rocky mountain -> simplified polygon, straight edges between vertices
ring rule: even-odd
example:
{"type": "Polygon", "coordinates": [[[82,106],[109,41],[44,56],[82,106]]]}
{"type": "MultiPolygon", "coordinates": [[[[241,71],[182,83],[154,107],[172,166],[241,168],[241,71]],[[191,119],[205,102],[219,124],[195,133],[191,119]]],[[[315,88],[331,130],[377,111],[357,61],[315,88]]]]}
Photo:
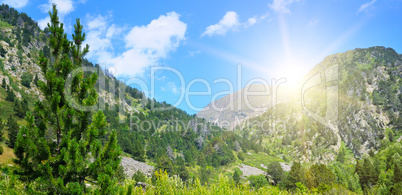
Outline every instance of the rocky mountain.
{"type": "Polygon", "coordinates": [[[231,94],[224,96],[209,104],[199,112],[198,111],[197,116],[206,119],[206,120],[219,126],[225,128],[232,130],[238,125],[242,124],[246,120],[261,115],[274,105],[280,103],[289,101],[292,96],[288,86],[284,85],[275,88],[269,85],[261,84],[258,83],[249,85],[242,89],[231,94]]]}
{"type": "MultiPolygon", "coordinates": [[[[357,49],[333,55],[327,57],[304,77],[291,100],[282,101],[280,94],[276,106],[269,105],[269,109],[265,112],[239,111],[235,109],[223,112],[211,111],[202,111],[197,115],[211,121],[228,120],[237,125],[236,130],[238,134],[260,143],[273,150],[279,151],[287,147],[282,158],[299,159],[303,161],[327,162],[335,159],[337,152],[343,143],[354,151],[356,156],[360,156],[372,149],[379,149],[388,132],[399,131],[402,127],[402,117],[400,113],[402,109],[402,61],[401,54],[396,53],[392,48],[378,47],[372,47],[365,49],[357,49]],[[248,118],[240,124],[233,121],[236,117],[248,118]]],[[[255,107],[262,107],[272,100],[268,96],[253,101],[255,107]]],[[[230,97],[226,96],[217,101],[217,105],[227,105],[230,97]]]]}

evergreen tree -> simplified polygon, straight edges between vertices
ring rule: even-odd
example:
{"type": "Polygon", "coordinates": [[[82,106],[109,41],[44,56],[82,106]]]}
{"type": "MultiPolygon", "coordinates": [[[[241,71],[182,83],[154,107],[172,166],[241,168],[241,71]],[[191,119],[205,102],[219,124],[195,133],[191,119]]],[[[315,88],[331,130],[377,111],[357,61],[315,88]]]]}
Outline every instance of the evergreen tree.
{"type": "Polygon", "coordinates": [[[363,164],[361,167],[359,162],[356,167],[356,172],[357,172],[359,176],[361,188],[362,186],[363,190],[365,190],[376,184],[378,180],[378,174],[375,169],[373,165],[369,159],[365,159],[363,160],[363,164]]]}
{"type": "Polygon", "coordinates": [[[296,187],[296,185],[294,185],[298,182],[302,182],[304,179],[303,169],[302,168],[300,163],[298,162],[294,162],[291,167],[291,169],[288,176],[287,180],[285,184],[288,189],[292,189],[296,187]]]}
{"type": "Polygon", "coordinates": [[[394,134],[391,129],[390,131],[389,129],[388,134],[388,138],[390,142],[393,142],[394,140],[394,134]]]}
{"type": "Polygon", "coordinates": [[[397,164],[396,163],[394,170],[394,174],[393,181],[395,184],[398,183],[402,182],[402,171],[399,165],[397,164]]]}
{"type": "Polygon", "coordinates": [[[136,141],[134,147],[133,155],[134,159],[142,162],[145,162],[145,151],[144,147],[142,143],[139,139],[136,139],[136,141]]]}
{"type": "Polygon", "coordinates": [[[239,152],[238,155],[238,159],[244,161],[245,159],[243,152],[239,152]]]}
{"type": "Polygon", "coordinates": [[[82,59],[88,51],[88,45],[82,48],[82,43],[85,39],[85,34],[81,32],[83,27],[77,19],[73,36],[73,42],[69,41],[63,29],[63,25],[59,21],[56,6],[53,4],[53,11],[49,13],[51,22],[48,26],[50,34],[49,40],[51,53],[50,60],[41,53],[39,59],[39,63],[46,82],[38,81],[39,87],[45,97],[42,102],[37,102],[34,109],[35,117],[28,111],[26,118],[27,124],[20,129],[14,151],[17,158],[13,160],[18,166],[18,173],[21,179],[28,181],[33,181],[40,186],[41,193],[54,194],[79,194],[87,192],[85,181],[97,186],[96,194],[109,194],[115,192],[117,188],[116,184],[117,180],[116,172],[119,166],[120,160],[119,156],[121,152],[117,142],[115,130],[111,132],[107,142],[103,147],[100,138],[105,136],[107,123],[103,112],[99,111],[95,113],[73,109],[66,101],[73,100],[84,106],[91,106],[96,104],[97,94],[94,88],[97,80],[97,74],[84,74],[81,68],[82,59]],[[73,78],[72,86],[64,86],[69,73],[76,69],[81,70],[77,76],[73,78]],[[66,96],[64,88],[72,90],[72,97],[66,96]],[[35,118],[39,119],[45,128],[37,126],[35,118]]]}
{"type": "Polygon", "coordinates": [[[38,83],[39,79],[37,73],[35,76],[34,82],[35,86],[39,86],[38,83]]]}
{"type": "Polygon", "coordinates": [[[31,86],[31,83],[33,78],[32,74],[28,73],[30,72],[26,72],[22,75],[21,80],[21,84],[28,88],[32,87],[31,86]]]}
{"type": "Polygon", "coordinates": [[[135,180],[136,183],[140,182],[144,182],[146,181],[146,177],[141,171],[137,170],[137,172],[133,174],[132,179],[135,180]]]}
{"type": "Polygon", "coordinates": [[[176,161],[177,167],[177,173],[179,176],[183,181],[187,181],[189,178],[189,172],[186,167],[185,164],[184,159],[180,157],[176,159],[177,163],[176,161]]]}
{"type": "Polygon", "coordinates": [[[268,168],[267,169],[267,174],[271,176],[271,178],[274,182],[274,185],[277,185],[281,180],[284,174],[284,172],[279,162],[277,161],[274,162],[269,164],[268,168]]]}
{"type": "Polygon", "coordinates": [[[7,91],[6,101],[13,102],[14,102],[14,101],[16,97],[12,90],[11,90],[9,86],[6,88],[8,88],[7,91]]]}
{"type": "Polygon", "coordinates": [[[310,167],[310,171],[313,176],[314,180],[313,187],[317,188],[320,184],[324,184],[328,186],[332,185],[333,182],[334,184],[336,177],[334,173],[333,173],[331,169],[327,168],[328,167],[324,164],[315,164],[310,167]]]}
{"type": "Polygon", "coordinates": [[[4,131],[5,124],[2,118],[0,116],[0,142],[2,142],[4,138],[3,139],[4,131]]]}
{"type": "Polygon", "coordinates": [[[5,78],[5,76],[2,81],[2,88],[6,89],[6,84],[7,86],[5,78]]]}
{"type": "Polygon", "coordinates": [[[233,180],[234,180],[236,185],[238,185],[240,182],[240,174],[238,170],[236,169],[234,172],[233,176],[233,180]]]}
{"type": "Polygon", "coordinates": [[[341,147],[337,157],[337,161],[342,162],[340,163],[344,163],[345,159],[345,148],[343,147],[341,147]]]}
{"type": "Polygon", "coordinates": [[[4,58],[7,52],[2,46],[1,44],[0,46],[0,56],[4,58]]]}
{"type": "Polygon", "coordinates": [[[17,136],[20,129],[20,128],[15,118],[10,115],[7,121],[8,133],[8,137],[9,139],[7,144],[10,148],[14,148],[15,144],[17,140],[17,136]]]}
{"type": "Polygon", "coordinates": [[[22,102],[20,101],[16,98],[15,97],[14,104],[14,108],[13,108],[16,113],[16,115],[20,118],[24,118],[24,115],[25,117],[27,110],[28,112],[28,100],[25,98],[24,97],[22,102]]]}

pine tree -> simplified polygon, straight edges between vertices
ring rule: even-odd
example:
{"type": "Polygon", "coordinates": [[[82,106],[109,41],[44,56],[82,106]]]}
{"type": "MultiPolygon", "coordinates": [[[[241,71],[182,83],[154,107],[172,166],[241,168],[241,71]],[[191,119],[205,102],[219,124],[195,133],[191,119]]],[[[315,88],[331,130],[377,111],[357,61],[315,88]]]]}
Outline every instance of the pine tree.
{"type": "Polygon", "coordinates": [[[236,185],[238,185],[240,181],[240,174],[238,170],[235,170],[233,176],[233,180],[234,180],[236,185]]]}
{"type": "Polygon", "coordinates": [[[402,171],[399,165],[397,163],[395,166],[394,172],[393,183],[396,183],[394,184],[401,182],[402,182],[402,171]]]}
{"type": "Polygon", "coordinates": [[[24,115],[25,117],[27,110],[28,112],[28,100],[25,98],[23,98],[23,101],[20,101],[16,98],[15,97],[14,104],[14,108],[13,108],[16,113],[16,115],[20,118],[24,118],[24,115]]]}
{"type": "Polygon", "coordinates": [[[375,169],[373,165],[369,159],[364,159],[363,161],[363,165],[361,166],[358,160],[355,173],[356,172],[359,176],[361,188],[364,190],[371,187],[371,186],[376,184],[378,180],[378,174],[375,169]]]}
{"type": "Polygon", "coordinates": [[[133,174],[132,179],[135,180],[136,183],[141,182],[145,182],[147,178],[146,177],[141,171],[137,170],[137,172],[133,174]]]}
{"type": "Polygon", "coordinates": [[[269,164],[268,168],[267,169],[267,174],[271,176],[271,178],[274,182],[274,185],[277,185],[281,180],[284,174],[284,172],[279,162],[277,161],[274,162],[269,164]]]}
{"type": "Polygon", "coordinates": [[[345,152],[345,148],[343,147],[341,147],[337,157],[337,161],[342,162],[340,163],[344,163],[345,159],[345,154],[346,156],[345,152]]]}
{"type": "Polygon", "coordinates": [[[4,141],[3,140],[4,131],[5,123],[4,123],[2,118],[0,116],[0,142],[4,141]]]}
{"type": "Polygon", "coordinates": [[[14,101],[16,97],[12,90],[11,90],[9,86],[7,86],[7,92],[6,101],[13,102],[14,102],[14,101]]]}
{"type": "Polygon", "coordinates": [[[5,78],[3,78],[2,83],[2,88],[6,89],[6,85],[7,85],[5,78]]]}
{"type": "Polygon", "coordinates": [[[88,53],[89,46],[82,47],[82,43],[85,39],[85,35],[82,31],[83,27],[77,19],[73,36],[73,42],[69,41],[58,18],[56,6],[53,4],[53,11],[49,13],[52,22],[48,26],[50,37],[49,41],[51,53],[50,60],[41,52],[39,59],[39,63],[45,82],[38,81],[39,87],[45,97],[42,102],[37,102],[34,109],[35,116],[28,111],[26,117],[27,124],[20,129],[14,151],[17,158],[13,160],[19,167],[17,172],[22,180],[33,181],[40,186],[41,192],[52,194],[81,194],[87,191],[85,182],[98,186],[96,194],[109,194],[116,191],[116,185],[117,179],[116,175],[120,162],[120,149],[117,144],[116,133],[112,131],[106,144],[102,146],[100,139],[105,136],[107,123],[102,111],[93,112],[76,110],[68,105],[68,100],[74,100],[84,106],[96,105],[97,94],[94,88],[97,78],[97,74],[83,74],[81,67],[82,58],[88,53]],[[64,86],[69,73],[76,69],[81,70],[77,76],[73,78],[72,86],[64,86]],[[66,96],[64,92],[65,87],[72,90],[72,97],[66,96]],[[40,126],[35,122],[35,118],[40,121],[40,126]]]}
{"type": "Polygon", "coordinates": [[[7,121],[8,132],[8,136],[9,140],[8,140],[7,144],[10,148],[14,148],[15,144],[17,140],[17,136],[20,129],[20,128],[16,120],[10,115],[7,121]]]}
{"type": "Polygon", "coordinates": [[[133,155],[134,159],[142,162],[145,162],[145,151],[144,147],[142,143],[139,139],[136,139],[134,147],[133,155]]]}
{"type": "Polygon", "coordinates": [[[291,167],[291,169],[288,176],[286,184],[289,189],[294,188],[297,186],[295,185],[297,182],[301,182],[305,179],[304,178],[303,170],[300,163],[298,162],[294,162],[291,167]]]}
{"type": "Polygon", "coordinates": [[[389,129],[388,134],[388,138],[390,142],[393,142],[394,140],[394,134],[391,129],[390,131],[389,129]]]}
{"type": "Polygon", "coordinates": [[[38,83],[39,79],[37,73],[35,76],[34,82],[35,86],[39,86],[38,83]]]}
{"type": "Polygon", "coordinates": [[[189,172],[186,167],[185,164],[185,162],[183,158],[179,157],[176,160],[177,171],[176,172],[183,181],[187,181],[189,178],[189,172]]]}

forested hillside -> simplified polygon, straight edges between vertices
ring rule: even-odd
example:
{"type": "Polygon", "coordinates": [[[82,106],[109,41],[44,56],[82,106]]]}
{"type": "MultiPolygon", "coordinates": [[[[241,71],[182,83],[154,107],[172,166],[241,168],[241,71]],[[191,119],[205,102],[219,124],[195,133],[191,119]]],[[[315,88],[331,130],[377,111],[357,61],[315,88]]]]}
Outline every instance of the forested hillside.
{"type": "MultiPolygon", "coordinates": [[[[336,62],[342,71],[339,77],[342,102],[339,107],[340,116],[337,131],[313,120],[304,113],[298,102],[281,103],[251,121],[263,121],[271,117],[274,123],[268,124],[266,132],[257,126],[239,126],[233,131],[222,128],[201,118],[187,113],[166,103],[147,98],[143,93],[119,81],[111,74],[84,58],[90,48],[84,45],[85,35],[80,20],[76,21],[74,33],[71,40],[67,38],[55,7],[50,14],[51,22],[43,31],[29,16],[3,4],[0,8],[0,166],[0,194],[214,194],[264,194],[313,193],[344,194],[348,193],[399,194],[402,188],[402,147],[400,141],[401,115],[401,56],[391,49],[379,47],[351,51],[326,58],[318,67],[324,68],[336,62]],[[122,157],[144,162],[155,167],[152,175],[145,175],[140,169],[132,176],[125,175],[121,161],[122,157]],[[71,99],[83,106],[105,105],[103,109],[81,110],[71,105],[71,99]],[[84,67],[96,68],[96,72],[83,72],[84,67]],[[72,78],[68,74],[77,69],[79,74],[72,78]],[[64,85],[68,79],[72,80],[71,85],[64,85]]],[[[307,106],[315,108],[314,112],[320,115],[323,110],[323,97],[317,98],[313,91],[307,106]]]]}

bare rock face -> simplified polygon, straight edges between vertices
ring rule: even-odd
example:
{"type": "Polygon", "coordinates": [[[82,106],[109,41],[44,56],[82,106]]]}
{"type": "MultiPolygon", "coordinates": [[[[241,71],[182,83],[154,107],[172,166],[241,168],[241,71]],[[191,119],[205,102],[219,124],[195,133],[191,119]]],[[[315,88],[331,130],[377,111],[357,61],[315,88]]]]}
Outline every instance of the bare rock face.
{"type": "Polygon", "coordinates": [[[258,168],[246,165],[242,165],[244,164],[238,166],[239,168],[243,173],[242,177],[248,177],[254,175],[265,175],[266,173],[262,170],[258,168]]]}
{"type": "Polygon", "coordinates": [[[280,164],[282,168],[285,172],[287,172],[291,170],[291,165],[290,165],[286,163],[280,162],[280,164]]]}
{"type": "Polygon", "coordinates": [[[144,175],[151,176],[153,172],[154,168],[154,167],[145,163],[137,161],[131,158],[126,157],[122,157],[120,165],[123,167],[124,173],[128,178],[132,178],[132,177],[138,170],[141,171],[144,175]]]}

